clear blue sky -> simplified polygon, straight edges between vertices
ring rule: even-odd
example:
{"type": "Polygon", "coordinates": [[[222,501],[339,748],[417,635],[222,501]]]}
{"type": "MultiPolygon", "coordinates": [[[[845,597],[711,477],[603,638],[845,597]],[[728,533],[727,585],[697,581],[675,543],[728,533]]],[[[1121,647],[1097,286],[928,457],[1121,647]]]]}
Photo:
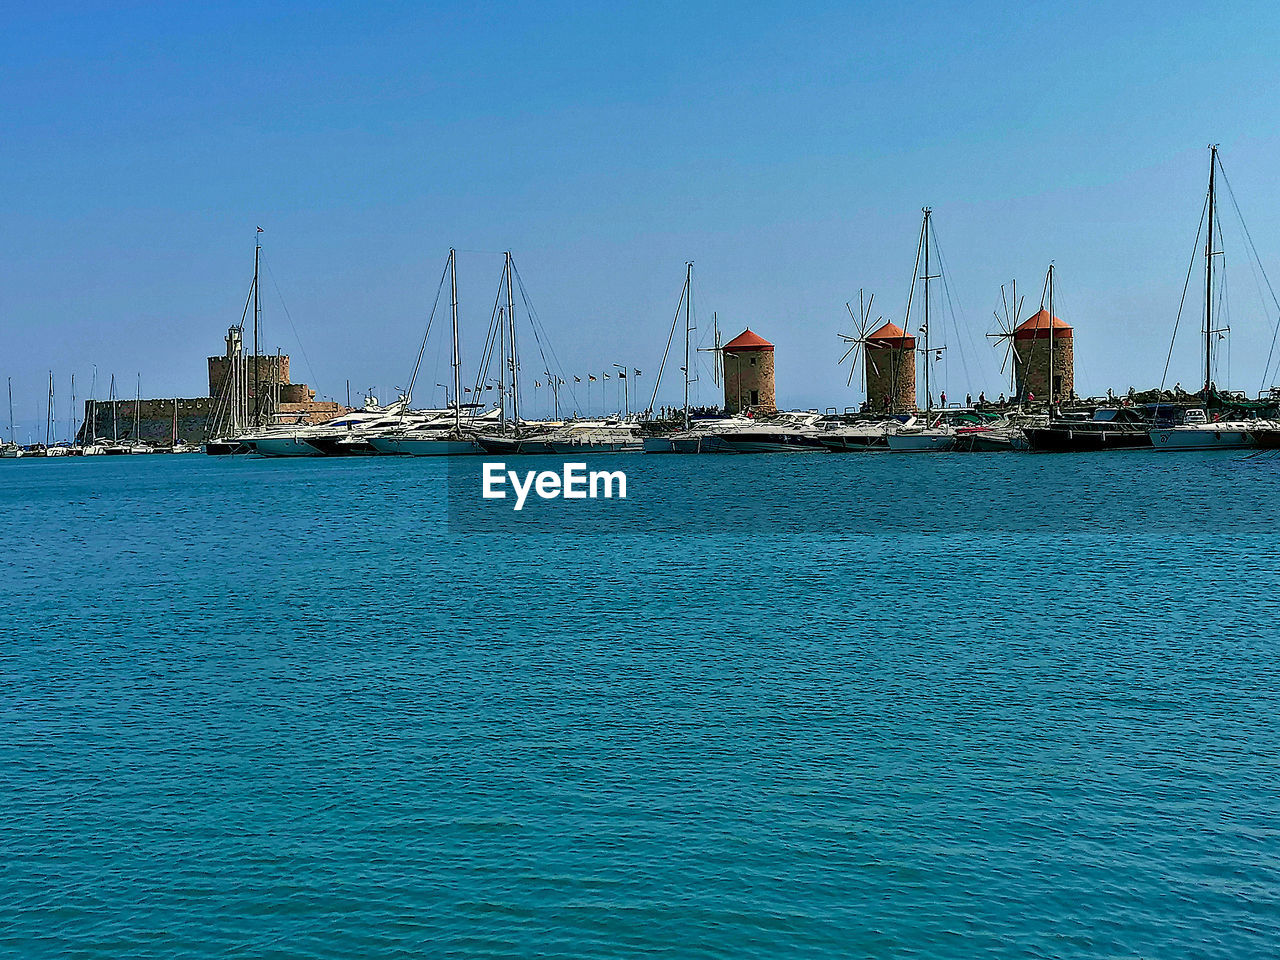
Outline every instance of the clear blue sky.
{"type": "MultiPolygon", "coordinates": [[[[1050,258],[1059,266],[1058,314],[1076,327],[1077,384],[1083,393],[1158,383],[1201,208],[1209,142],[1216,140],[1266,266],[1280,282],[1280,143],[1279,7],[1274,4],[759,4],[59,3],[7,8],[0,40],[4,69],[0,177],[0,376],[13,376],[20,421],[41,423],[47,369],[64,385],[73,370],[82,397],[96,363],[102,395],[109,373],[153,396],[202,394],[206,355],[220,352],[226,325],[238,319],[251,269],[253,228],[263,226],[266,255],[297,329],[296,339],[267,280],[266,343],[294,355],[294,376],[335,397],[358,387],[404,385],[448,246],[459,247],[466,357],[475,358],[502,262],[495,252],[511,248],[568,375],[624,363],[655,372],[688,259],[695,260],[703,338],[713,309],[730,336],[747,325],[776,343],[780,403],[800,407],[856,402],[837,365],[845,302],[866,286],[888,318],[901,320],[922,204],[932,204],[962,326],[946,384],[952,394],[1006,389],[986,340],[1001,283],[1015,277],[1033,302],[1050,258]]],[[[1232,385],[1257,391],[1272,331],[1240,244],[1229,237],[1232,385]]],[[[1183,340],[1169,380],[1197,381],[1196,344],[1183,340]]],[[[447,356],[431,348],[423,381],[444,381],[447,356]]],[[[678,371],[658,402],[678,396],[678,371]]]]}

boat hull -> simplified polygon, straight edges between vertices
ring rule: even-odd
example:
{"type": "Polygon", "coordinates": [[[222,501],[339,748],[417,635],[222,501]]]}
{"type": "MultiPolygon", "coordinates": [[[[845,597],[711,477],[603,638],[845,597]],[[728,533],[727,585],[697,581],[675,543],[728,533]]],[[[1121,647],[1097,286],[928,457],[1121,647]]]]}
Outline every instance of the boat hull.
{"type": "Polygon", "coordinates": [[[376,455],[377,451],[367,440],[352,437],[347,432],[341,433],[306,437],[305,442],[316,450],[320,456],[363,456],[376,455]]]}
{"type": "Polygon", "coordinates": [[[1030,449],[1025,436],[1019,432],[974,431],[957,435],[953,449],[962,452],[1000,452],[1023,451],[1030,449]]]}
{"type": "Polygon", "coordinates": [[[729,433],[719,434],[711,433],[698,441],[700,453],[825,453],[828,449],[818,437],[800,434],[735,434],[729,433]]]}
{"type": "Polygon", "coordinates": [[[393,455],[420,456],[450,456],[475,455],[483,452],[479,445],[470,440],[401,437],[403,438],[382,437],[370,439],[370,443],[378,453],[393,455]]]}
{"type": "MultiPolygon", "coordinates": [[[[203,450],[207,455],[216,456],[223,456],[245,454],[249,453],[249,448],[238,440],[230,439],[207,440],[203,445],[203,450]]],[[[89,449],[86,448],[86,455],[89,449]]]]}
{"type": "Polygon", "coordinates": [[[824,436],[820,438],[822,443],[830,450],[834,452],[851,452],[882,451],[888,449],[887,437],[883,435],[855,435],[840,435],[824,436]]]}
{"type": "Polygon", "coordinates": [[[1152,430],[1149,434],[1151,444],[1156,450],[1173,451],[1192,451],[1244,449],[1256,446],[1257,442],[1251,430],[1235,425],[1220,428],[1206,427],[1187,428],[1179,427],[1152,430]]]}
{"type": "Polygon", "coordinates": [[[1280,449],[1280,429],[1269,428],[1253,432],[1253,436],[1256,444],[1259,448],[1266,449],[1280,449]]]}
{"type": "Polygon", "coordinates": [[[245,442],[256,453],[265,457],[304,457],[321,456],[320,452],[303,438],[296,436],[285,436],[281,437],[257,437],[245,442]]]}
{"type": "Polygon", "coordinates": [[[1147,429],[1127,430],[1105,430],[1081,429],[1070,427],[1026,427],[1024,431],[1032,451],[1049,452],[1088,452],[1115,449],[1151,448],[1151,440],[1147,429]]]}
{"type": "Polygon", "coordinates": [[[478,436],[476,441],[485,453],[495,455],[572,455],[600,453],[636,452],[648,449],[636,441],[583,441],[579,442],[548,439],[544,437],[523,439],[507,437],[490,437],[478,436]]]}
{"type": "Polygon", "coordinates": [[[945,452],[949,451],[954,447],[956,438],[951,434],[890,434],[887,439],[889,450],[900,453],[918,453],[945,452]]]}

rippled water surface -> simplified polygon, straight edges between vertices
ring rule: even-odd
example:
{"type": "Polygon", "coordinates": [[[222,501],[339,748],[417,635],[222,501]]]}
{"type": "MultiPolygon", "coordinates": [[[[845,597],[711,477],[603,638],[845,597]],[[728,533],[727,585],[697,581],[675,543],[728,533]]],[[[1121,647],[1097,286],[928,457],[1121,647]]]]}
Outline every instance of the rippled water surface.
{"type": "Polygon", "coordinates": [[[1076,457],[1031,455],[624,457],[630,499],[536,506],[519,522],[483,523],[475,502],[446,509],[447,468],[425,460],[234,461],[197,456],[0,462],[5,630],[0,666],[0,954],[16,957],[1081,957],[1223,958],[1273,956],[1280,941],[1280,627],[1275,548],[1280,510],[1280,461],[1263,456],[1133,453],[1076,457]]]}

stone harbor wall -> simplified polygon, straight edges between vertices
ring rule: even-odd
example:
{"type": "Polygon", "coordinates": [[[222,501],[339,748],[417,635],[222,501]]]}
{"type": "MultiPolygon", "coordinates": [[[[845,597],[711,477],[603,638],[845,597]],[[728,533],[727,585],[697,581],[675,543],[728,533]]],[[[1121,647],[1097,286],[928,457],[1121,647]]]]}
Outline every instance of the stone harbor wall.
{"type": "MultiPolygon", "coordinates": [[[[168,444],[171,440],[175,400],[171,399],[144,399],[139,403],[132,399],[115,401],[115,435],[121,440],[135,440],[135,409],[139,427],[137,439],[153,444],[168,444]]],[[[178,438],[182,441],[197,443],[204,441],[209,418],[216,404],[215,400],[209,398],[177,399],[178,438]]],[[[113,403],[105,400],[85,401],[84,421],[77,434],[77,444],[93,439],[110,441],[113,437],[113,403]]]]}
{"type": "MultiPolygon", "coordinates": [[[[135,407],[138,407],[139,439],[147,443],[167,445],[171,440],[175,400],[171,399],[143,399],[140,405],[130,399],[116,401],[116,436],[122,441],[135,439],[135,407]]],[[[217,406],[217,401],[210,398],[180,399],[177,403],[178,440],[197,444],[204,441],[210,428],[210,418],[217,406]]],[[[99,400],[85,402],[84,422],[77,434],[77,444],[93,438],[109,441],[113,438],[112,402],[99,400]]],[[[326,401],[303,400],[299,402],[281,402],[279,409],[281,416],[307,423],[324,423],[347,412],[348,408],[340,404],[326,401]]]]}

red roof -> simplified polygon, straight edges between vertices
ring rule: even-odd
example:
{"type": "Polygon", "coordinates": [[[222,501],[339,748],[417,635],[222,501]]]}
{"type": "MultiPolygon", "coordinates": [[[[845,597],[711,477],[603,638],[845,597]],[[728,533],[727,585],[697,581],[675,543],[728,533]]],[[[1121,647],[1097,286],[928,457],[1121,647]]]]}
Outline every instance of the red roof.
{"type": "MultiPolygon", "coordinates": [[[[1047,310],[1042,309],[1014,329],[1014,337],[1019,340],[1038,339],[1048,339],[1050,335],[1050,316],[1047,310]]],[[[1072,338],[1072,328],[1057,317],[1052,317],[1052,329],[1054,338],[1072,338]]]]}
{"type": "Polygon", "coordinates": [[[749,328],[721,348],[725,352],[770,351],[774,350],[774,345],[752,332],[749,328]]]}
{"type": "Polygon", "coordinates": [[[915,338],[909,335],[901,328],[891,322],[887,322],[866,337],[866,342],[869,347],[878,348],[895,348],[914,349],[916,342],[915,338]]]}

